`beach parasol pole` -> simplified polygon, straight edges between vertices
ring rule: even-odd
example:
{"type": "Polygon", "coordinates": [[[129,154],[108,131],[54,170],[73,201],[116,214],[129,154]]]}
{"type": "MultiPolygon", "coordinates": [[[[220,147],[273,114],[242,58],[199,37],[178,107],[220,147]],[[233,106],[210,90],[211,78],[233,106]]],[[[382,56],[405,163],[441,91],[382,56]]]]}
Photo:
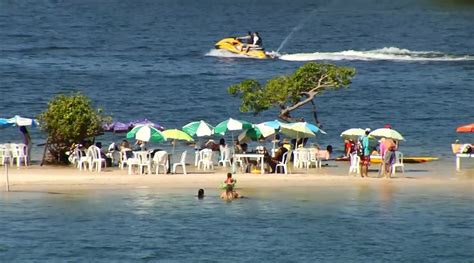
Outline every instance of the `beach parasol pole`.
{"type": "Polygon", "coordinates": [[[6,192],[9,192],[10,188],[9,190],[9,181],[8,168],[8,164],[4,164],[4,168],[6,180],[6,192]]]}

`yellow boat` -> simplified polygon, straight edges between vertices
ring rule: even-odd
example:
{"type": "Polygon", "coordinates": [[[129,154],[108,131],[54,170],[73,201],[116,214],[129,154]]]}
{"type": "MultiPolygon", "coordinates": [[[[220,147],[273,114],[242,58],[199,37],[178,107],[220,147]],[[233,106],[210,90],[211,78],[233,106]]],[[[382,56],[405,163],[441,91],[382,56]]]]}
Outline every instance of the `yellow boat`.
{"type": "Polygon", "coordinates": [[[230,37],[229,38],[225,38],[219,41],[215,44],[215,48],[218,49],[223,49],[233,53],[243,55],[254,58],[261,59],[265,59],[270,58],[265,52],[263,48],[253,49],[253,48],[246,52],[245,48],[243,43],[236,38],[230,37]]]}
{"type": "MultiPolygon", "coordinates": [[[[404,163],[421,163],[438,160],[438,158],[436,157],[420,157],[416,156],[418,157],[404,157],[403,160],[404,163]]],[[[370,157],[371,163],[377,164],[379,164],[382,162],[381,157],[380,155],[371,155],[371,159],[370,157]]]]}

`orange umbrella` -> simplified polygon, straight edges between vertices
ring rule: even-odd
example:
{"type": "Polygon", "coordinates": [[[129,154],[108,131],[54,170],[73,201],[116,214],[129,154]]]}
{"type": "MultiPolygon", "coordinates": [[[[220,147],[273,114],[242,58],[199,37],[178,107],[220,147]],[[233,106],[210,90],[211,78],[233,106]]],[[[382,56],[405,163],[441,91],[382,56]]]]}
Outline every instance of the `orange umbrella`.
{"type": "Polygon", "coordinates": [[[474,132],[474,123],[470,123],[472,124],[463,125],[457,128],[456,131],[456,132],[461,133],[470,133],[474,132]]]}

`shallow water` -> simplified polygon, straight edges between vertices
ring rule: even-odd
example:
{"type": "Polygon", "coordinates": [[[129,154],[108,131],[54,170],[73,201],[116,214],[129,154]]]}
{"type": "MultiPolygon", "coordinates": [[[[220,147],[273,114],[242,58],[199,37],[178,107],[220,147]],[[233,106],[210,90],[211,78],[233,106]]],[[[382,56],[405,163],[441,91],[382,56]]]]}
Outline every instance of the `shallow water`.
{"type": "Polygon", "coordinates": [[[0,233],[0,254],[3,260],[15,260],[82,261],[87,260],[130,261],[134,260],[187,261],[319,261],[447,261],[460,262],[472,260],[474,235],[473,200],[472,187],[459,186],[454,189],[443,187],[399,187],[388,183],[377,186],[369,185],[303,188],[296,191],[289,189],[273,192],[263,189],[240,189],[241,193],[251,197],[231,202],[224,202],[218,199],[217,193],[209,189],[204,200],[197,200],[191,193],[181,190],[165,193],[152,189],[142,189],[118,191],[95,191],[60,194],[14,192],[1,194],[0,233]]]}

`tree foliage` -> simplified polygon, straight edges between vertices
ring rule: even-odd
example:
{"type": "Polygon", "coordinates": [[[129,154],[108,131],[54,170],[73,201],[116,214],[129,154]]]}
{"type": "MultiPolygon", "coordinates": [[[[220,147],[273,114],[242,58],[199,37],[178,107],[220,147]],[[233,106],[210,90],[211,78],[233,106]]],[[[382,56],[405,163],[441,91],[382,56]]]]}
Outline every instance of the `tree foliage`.
{"type": "Polygon", "coordinates": [[[94,109],[89,98],[79,93],[76,93],[69,96],[62,94],[55,96],[48,104],[47,110],[37,116],[41,123],[41,129],[48,133],[48,142],[47,147],[52,156],[56,157],[60,163],[66,163],[67,159],[65,153],[73,143],[77,143],[84,140],[95,136],[102,131],[102,123],[110,118],[103,115],[101,109],[94,109]]]}
{"type": "Polygon", "coordinates": [[[293,118],[290,113],[308,103],[314,103],[314,97],[327,90],[336,90],[342,88],[347,88],[355,74],[355,69],[348,67],[342,67],[330,64],[321,64],[310,62],[297,69],[292,75],[284,76],[278,76],[269,80],[263,85],[255,80],[245,80],[228,88],[228,92],[234,96],[240,97],[241,101],[240,111],[245,112],[252,112],[256,114],[274,107],[279,107],[279,118],[290,122],[303,120],[300,118],[293,118]]]}

